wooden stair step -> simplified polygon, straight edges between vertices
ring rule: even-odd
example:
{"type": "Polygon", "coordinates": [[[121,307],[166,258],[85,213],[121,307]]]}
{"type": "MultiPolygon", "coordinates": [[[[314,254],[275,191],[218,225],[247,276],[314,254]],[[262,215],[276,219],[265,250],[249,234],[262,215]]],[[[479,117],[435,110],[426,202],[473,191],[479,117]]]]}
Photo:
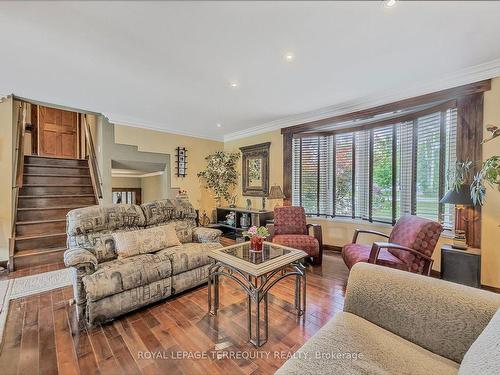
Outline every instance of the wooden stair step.
{"type": "Polygon", "coordinates": [[[36,220],[30,221],[20,221],[16,222],[16,236],[42,235],[45,234],[64,231],[66,230],[66,222],[65,218],[61,218],[57,219],[36,220]]]}
{"type": "Polygon", "coordinates": [[[86,184],[91,184],[91,179],[90,175],[75,175],[37,174],[23,174],[23,184],[40,184],[63,185],[86,184]]]}
{"type": "Polygon", "coordinates": [[[59,175],[82,176],[86,176],[90,174],[89,166],[56,166],[58,165],[51,166],[32,164],[24,164],[24,174],[46,174],[51,175],[55,174],[59,175]]]}
{"type": "Polygon", "coordinates": [[[36,195],[42,196],[53,195],[72,195],[91,194],[94,192],[92,184],[59,185],[47,184],[24,184],[19,193],[25,196],[36,195]]]}
{"type": "Polygon", "coordinates": [[[65,206],[38,207],[30,208],[18,208],[17,213],[17,219],[20,221],[31,221],[47,219],[65,219],[68,212],[74,209],[85,207],[85,205],[69,205],[65,206]]]}
{"type": "Polygon", "coordinates": [[[64,257],[64,252],[68,249],[64,246],[59,247],[49,248],[40,248],[32,250],[24,250],[15,252],[13,257],[16,270],[27,268],[29,267],[60,262],[62,262],[64,257]]]}
{"type": "Polygon", "coordinates": [[[25,250],[35,250],[41,248],[51,248],[62,247],[66,245],[66,241],[67,237],[65,232],[60,233],[54,233],[44,234],[28,235],[16,236],[14,239],[14,253],[25,250]]]}
{"type": "Polygon", "coordinates": [[[18,207],[21,208],[49,207],[54,206],[66,206],[70,205],[89,206],[96,204],[96,199],[94,194],[83,194],[65,195],[58,194],[54,195],[46,195],[42,196],[36,195],[24,195],[18,197],[18,207]]]}
{"type": "Polygon", "coordinates": [[[59,158],[49,157],[34,155],[25,156],[25,164],[29,164],[46,165],[44,166],[52,165],[79,166],[83,166],[88,165],[88,161],[86,159],[64,158],[59,158]]]}

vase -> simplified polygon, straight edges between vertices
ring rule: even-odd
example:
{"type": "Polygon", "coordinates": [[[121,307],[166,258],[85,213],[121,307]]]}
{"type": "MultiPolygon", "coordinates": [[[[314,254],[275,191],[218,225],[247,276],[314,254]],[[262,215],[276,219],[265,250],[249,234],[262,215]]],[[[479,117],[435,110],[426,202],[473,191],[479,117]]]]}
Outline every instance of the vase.
{"type": "Polygon", "coordinates": [[[262,251],[263,249],[263,244],[264,238],[257,236],[252,236],[250,240],[250,246],[251,250],[256,251],[262,251]]]}

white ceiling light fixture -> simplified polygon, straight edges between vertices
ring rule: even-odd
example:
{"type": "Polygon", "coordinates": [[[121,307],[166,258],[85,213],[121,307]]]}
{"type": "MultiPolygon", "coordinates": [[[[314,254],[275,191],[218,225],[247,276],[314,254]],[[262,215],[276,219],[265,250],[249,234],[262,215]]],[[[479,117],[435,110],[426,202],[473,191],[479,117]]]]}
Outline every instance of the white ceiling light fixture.
{"type": "Polygon", "coordinates": [[[392,8],[396,6],[397,4],[397,0],[384,0],[384,6],[387,8],[392,8]]]}
{"type": "Polygon", "coordinates": [[[239,85],[239,83],[235,81],[232,81],[230,84],[231,87],[233,88],[237,88],[239,85]]]}
{"type": "Polygon", "coordinates": [[[288,53],[286,53],[284,57],[285,61],[290,62],[292,62],[294,59],[294,54],[290,52],[288,53]]]}
{"type": "Polygon", "coordinates": [[[216,125],[219,129],[220,127],[221,129],[222,125],[221,123],[217,123],[216,125]]]}

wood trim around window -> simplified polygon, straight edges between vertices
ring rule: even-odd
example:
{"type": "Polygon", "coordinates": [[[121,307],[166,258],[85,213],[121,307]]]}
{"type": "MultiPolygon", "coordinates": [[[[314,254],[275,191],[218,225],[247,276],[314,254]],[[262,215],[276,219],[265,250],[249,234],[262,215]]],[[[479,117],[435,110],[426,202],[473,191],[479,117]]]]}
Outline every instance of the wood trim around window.
{"type": "MultiPolygon", "coordinates": [[[[365,119],[375,115],[444,100],[456,100],[457,116],[457,160],[461,161],[470,160],[475,161],[475,171],[481,166],[482,160],[483,110],[483,92],[491,90],[491,80],[486,80],[403,100],[369,109],[363,110],[306,123],[281,129],[283,136],[283,187],[285,198],[284,205],[292,205],[292,150],[293,138],[304,132],[313,132],[316,128],[337,122],[359,119],[365,119]]],[[[467,241],[470,246],[480,247],[481,241],[481,209],[470,207],[458,218],[455,229],[462,229],[467,228],[467,241]]],[[[354,131],[354,127],[349,129],[342,129],[338,131],[354,131]]],[[[320,135],[312,133],[308,136],[320,135]]],[[[324,133],[320,131],[316,133],[324,133]]]]}
{"type": "Polygon", "coordinates": [[[312,131],[321,126],[332,124],[355,119],[366,119],[379,114],[395,111],[439,101],[457,99],[465,96],[491,90],[491,80],[489,79],[473,83],[422,95],[412,98],[405,99],[371,108],[330,117],[323,119],[283,128],[281,130],[282,134],[290,133],[295,134],[307,131],[312,131]]]}

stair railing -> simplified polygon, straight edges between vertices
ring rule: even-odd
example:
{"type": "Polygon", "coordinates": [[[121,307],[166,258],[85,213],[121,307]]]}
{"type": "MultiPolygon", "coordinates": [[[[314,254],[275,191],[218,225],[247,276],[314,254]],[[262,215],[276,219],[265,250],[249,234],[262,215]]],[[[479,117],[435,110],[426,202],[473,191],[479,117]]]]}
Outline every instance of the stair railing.
{"type": "Polygon", "coordinates": [[[18,108],[17,114],[15,150],[14,156],[13,171],[15,171],[12,182],[13,190],[12,198],[13,202],[12,220],[11,237],[9,241],[9,270],[13,266],[14,244],[14,240],[16,233],[17,210],[19,190],[22,188],[23,184],[24,156],[24,150],[26,115],[26,102],[21,102],[18,108]]]}
{"type": "Polygon", "coordinates": [[[98,166],[97,159],[90,127],[87,121],[87,116],[85,113],[83,117],[84,121],[84,125],[85,137],[88,155],[88,159],[91,177],[92,182],[94,189],[95,194],[98,202],[103,198],[102,189],[102,180],[98,166]]]}

